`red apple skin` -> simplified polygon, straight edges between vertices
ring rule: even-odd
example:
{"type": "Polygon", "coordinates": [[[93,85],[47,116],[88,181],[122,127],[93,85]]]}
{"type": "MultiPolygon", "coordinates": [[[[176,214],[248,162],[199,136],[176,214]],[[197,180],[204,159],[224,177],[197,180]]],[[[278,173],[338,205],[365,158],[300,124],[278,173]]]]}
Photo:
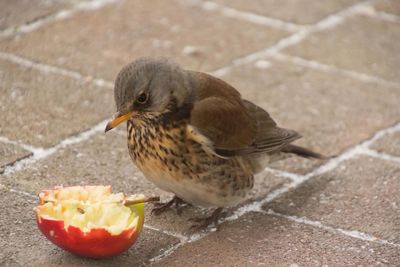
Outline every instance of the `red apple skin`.
{"type": "MultiPolygon", "coordinates": [[[[40,230],[48,239],[56,245],[65,250],[78,255],[98,259],[110,257],[117,255],[129,249],[134,244],[140,233],[144,222],[144,216],[140,216],[137,226],[125,230],[119,234],[115,235],[110,234],[107,230],[103,228],[93,229],[89,232],[83,232],[80,228],[73,226],[69,226],[65,230],[64,221],[48,219],[37,216],[37,223],[40,230]]],[[[138,209],[143,211],[143,204],[135,205],[136,206],[142,206],[138,209]]]]}

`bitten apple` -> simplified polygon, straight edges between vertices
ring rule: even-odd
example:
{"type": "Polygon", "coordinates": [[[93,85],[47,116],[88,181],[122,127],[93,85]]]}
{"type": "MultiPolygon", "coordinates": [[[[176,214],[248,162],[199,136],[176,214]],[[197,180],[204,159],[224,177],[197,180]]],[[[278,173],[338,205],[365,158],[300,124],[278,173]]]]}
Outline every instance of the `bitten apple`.
{"type": "MultiPolygon", "coordinates": [[[[127,205],[127,202],[132,202],[132,197],[127,200],[123,193],[112,194],[111,186],[74,186],[72,187],[57,187],[51,190],[45,190],[39,194],[39,205],[36,209],[37,221],[40,231],[52,242],[58,246],[72,253],[93,258],[101,258],[110,257],[122,253],[131,247],[138,237],[142,229],[144,221],[144,203],[127,205]]],[[[135,203],[139,201],[133,201],[135,203]]]]}

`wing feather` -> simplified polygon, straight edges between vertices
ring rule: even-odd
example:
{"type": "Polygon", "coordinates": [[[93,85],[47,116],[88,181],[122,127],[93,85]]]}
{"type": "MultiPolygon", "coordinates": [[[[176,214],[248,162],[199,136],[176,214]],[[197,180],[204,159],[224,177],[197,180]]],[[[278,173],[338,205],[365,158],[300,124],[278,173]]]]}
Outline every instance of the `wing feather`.
{"type": "Polygon", "coordinates": [[[206,142],[214,153],[222,157],[228,157],[240,155],[247,155],[265,153],[273,153],[279,151],[293,141],[301,137],[297,132],[290,130],[277,127],[276,123],[265,110],[250,102],[241,98],[240,93],[230,85],[219,79],[209,75],[201,73],[195,73],[200,81],[198,97],[192,108],[190,119],[190,125],[200,134],[206,137],[209,142],[206,142]]]}

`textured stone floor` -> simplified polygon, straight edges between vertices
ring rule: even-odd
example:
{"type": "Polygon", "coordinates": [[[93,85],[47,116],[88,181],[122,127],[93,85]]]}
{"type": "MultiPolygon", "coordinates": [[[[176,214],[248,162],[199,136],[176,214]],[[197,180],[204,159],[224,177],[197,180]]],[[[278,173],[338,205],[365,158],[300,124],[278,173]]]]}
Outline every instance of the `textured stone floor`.
{"type": "Polygon", "coordinates": [[[212,1],[192,0],[33,0],[12,0],[0,2],[0,266],[292,266],[400,266],[400,0],[297,0],[216,0],[212,1]],[[107,120],[114,113],[113,80],[121,67],[135,58],[150,55],[172,57],[185,68],[209,72],[231,83],[248,99],[265,108],[281,126],[297,130],[304,136],[297,143],[334,157],[326,161],[318,161],[290,158],[272,164],[256,177],[256,185],[248,200],[239,206],[229,209],[222,219],[219,231],[192,232],[188,218],[204,215],[210,211],[194,207],[187,208],[180,217],[171,211],[157,217],[150,214],[151,204],[146,207],[145,229],[135,246],[122,255],[106,260],[93,260],[74,256],[54,246],[41,235],[36,227],[34,210],[39,191],[56,185],[111,184],[115,191],[160,195],[166,201],[171,195],[158,189],[144,178],[131,162],[127,153],[124,126],[105,135],[103,131],[107,120]]]}

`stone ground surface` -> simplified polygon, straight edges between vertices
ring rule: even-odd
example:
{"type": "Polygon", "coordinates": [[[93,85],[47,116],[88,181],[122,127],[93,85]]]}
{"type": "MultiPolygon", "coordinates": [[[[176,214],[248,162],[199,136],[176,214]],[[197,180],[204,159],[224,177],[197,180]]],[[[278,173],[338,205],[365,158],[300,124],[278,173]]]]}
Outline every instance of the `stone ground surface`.
{"type": "Polygon", "coordinates": [[[400,266],[400,94],[400,2],[396,0],[343,0],[321,1],[262,0],[252,1],[152,0],[148,1],[132,0],[18,0],[0,2],[0,266],[350,266],[400,266]],[[123,127],[105,135],[103,131],[107,120],[114,113],[113,80],[121,67],[135,58],[148,55],[171,56],[184,67],[209,72],[231,83],[248,99],[265,108],[281,126],[296,130],[304,136],[297,143],[331,156],[330,160],[320,161],[290,158],[272,164],[256,177],[255,188],[245,203],[229,209],[221,220],[220,230],[192,231],[188,219],[205,215],[211,211],[193,207],[186,208],[180,217],[171,211],[156,217],[150,214],[151,205],[147,205],[145,228],[137,243],[127,252],[108,260],[93,260],[74,256],[56,247],[41,235],[36,226],[34,209],[39,191],[56,185],[109,184],[117,191],[161,196],[163,201],[172,197],[147,181],[131,162],[127,152],[125,131],[123,127]]]}

